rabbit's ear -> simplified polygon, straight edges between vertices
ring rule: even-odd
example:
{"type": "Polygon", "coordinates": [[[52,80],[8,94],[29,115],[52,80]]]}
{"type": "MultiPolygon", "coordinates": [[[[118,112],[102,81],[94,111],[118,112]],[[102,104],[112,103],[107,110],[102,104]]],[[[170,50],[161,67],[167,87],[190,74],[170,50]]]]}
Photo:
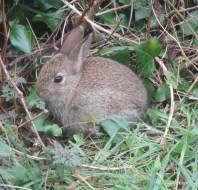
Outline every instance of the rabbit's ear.
{"type": "Polygon", "coordinates": [[[87,58],[91,43],[93,34],[89,34],[89,35],[85,40],[81,41],[81,43],[77,42],[80,43],[73,49],[72,50],[68,55],[69,59],[73,62],[73,71],[76,73],[80,72],[82,67],[83,63],[86,59],[87,58]]]}
{"type": "Polygon", "coordinates": [[[66,38],[63,43],[62,47],[60,48],[60,52],[64,54],[69,55],[72,50],[73,49],[77,46],[75,45],[80,43],[78,42],[81,42],[83,40],[84,34],[84,27],[80,25],[80,26],[77,27],[72,30],[66,37],[66,38]]]}

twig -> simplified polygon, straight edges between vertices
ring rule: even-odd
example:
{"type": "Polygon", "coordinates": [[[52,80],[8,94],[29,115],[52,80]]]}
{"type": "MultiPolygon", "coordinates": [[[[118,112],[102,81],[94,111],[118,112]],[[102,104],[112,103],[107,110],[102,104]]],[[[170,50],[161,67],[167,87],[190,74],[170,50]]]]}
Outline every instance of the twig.
{"type": "Polygon", "coordinates": [[[49,111],[46,109],[44,110],[43,111],[39,113],[35,116],[31,118],[33,120],[30,120],[30,119],[17,126],[18,129],[22,127],[26,124],[34,120],[39,117],[45,113],[46,113],[49,111]]]}
{"type": "Polygon", "coordinates": [[[106,171],[110,171],[125,170],[127,169],[134,170],[134,167],[132,166],[127,166],[113,167],[107,167],[101,166],[101,167],[89,165],[82,164],[84,165],[81,165],[81,167],[88,168],[96,170],[106,171]]]}
{"type": "Polygon", "coordinates": [[[47,158],[43,157],[38,157],[29,155],[25,153],[21,152],[20,151],[13,148],[10,149],[18,155],[21,155],[31,159],[33,160],[40,161],[47,160],[47,158]]]}
{"type": "MultiPolygon", "coordinates": [[[[86,178],[78,174],[73,177],[75,177],[79,179],[85,183],[90,189],[95,190],[96,190],[87,180],[86,178]]],[[[89,178],[90,178],[90,177],[89,176],[89,178]]]]}
{"type": "Polygon", "coordinates": [[[188,20],[185,19],[182,15],[174,6],[169,0],[166,0],[166,1],[174,10],[177,14],[186,24],[191,31],[195,36],[198,40],[198,36],[192,27],[189,23],[188,20]]]}
{"type": "Polygon", "coordinates": [[[34,129],[34,132],[38,140],[42,146],[44,149],[45,147],[45,146],[40,137],[35,125],[33,121],[30,113],[27,107],[24,99],[23,94],[12,79],[11,78],[8,71],[7,71],[6,67],[3,62],[1,56],[0,57],[0,65],[2,69],[5,74],[5,76],[7,80],[13,87],[16,92],[17,93],[20,100],[26,113],[29,118],[34,129]]]}
{"type": "Polygon", "coordinates": [[[107,13],[112,12],[116,10],[118,10],[132,6],[130,5],[132,4],[127,4],[122,6],[121,6],[110,9],[108,9],[102,12],[97,13],[96,16],[100,16],[107,13]]]}
{"type": "Polygon", "coordinates": [[[4,41],[1,56],[2,54],[2,58],[4,61],[4,56],[7,48],[8,38],[8,34],[7,23],[7,19],[5,11],[5,2],[6,1],[2,0],[2,6],[1,4],[2,8],[1,6],[2,10],[2,21],[3,25],[4,37],[4,41]]]}
{"type": "Polygon", "coordinates": [[[153,0],[151,0],[152,10],[157,21],[160,26],[164,31],[164,32],[172,38],[178,45],[181,51],[181,52],[185,59],[187,63],[189,63],[191,66],[192,64],[190,60],[189,60],[184,51],[179,41],[172,35],[167,31],[161,23],[159,19],[153,6],[153,0]]]}
{"type": "MultiPolygon", "coordinates": [[[[171,102],[169,115],[166,128],[162,139],[161,138],[161,143],[159,144],[164,144],[164,141],[168,133],[171,123],[173,117],[174,109],[175,105],[174,98],[173,86],[170,84],[169,83],[170,93],[171,102]]],[[[162,69],[164,74],[167,72],[167,69],[162,60],[157,57],[156,56],[156,60],[162,69]]]]}
{"type": "Polygon", "coordinates": [[[47,190],[47,182],[49,171],[50,170],[47,170],[44,183],[44,189],[47,190]]]}
{"type": "MultiPolygon", "coordinates": [[[[67,186],[66,187],[67,190],[75,190],[78,185],[79,181],[79,180],[76,181],[67,186]]],[[[88,176],[86,177],[83,178],[87,180],[88,180],[92,177],[88,176]]],[[[78,176],[73,176],[76,177],[78,176]]]]}
{"type": "Polygon", "coordinates": [[[191,84],[189,88],[181,100],[182,103],[184,100],[189,94],[195,85],[197,84],[198,80],[198,74],[195,79],[192,84],[191,84]]]}
{"type": "MultiPolygon", "coordinates": [[[[97,24],[91,20],[87,17],[85,16],[84,18],[93,28],[98,29],[98,30],[113,36],[120,39],[121,40],[133,43],[133,44],[137,44],[139,43],[131,39],[126,38],[116,33],[113,33],[112,35],[112,31],[106,29],[97,24]]],[[[77,9],[76,8],[76,7],[65,0],[61,0],[63,3],[71,9],[77,14],[81,16],[83,14],[77,9]]]]}

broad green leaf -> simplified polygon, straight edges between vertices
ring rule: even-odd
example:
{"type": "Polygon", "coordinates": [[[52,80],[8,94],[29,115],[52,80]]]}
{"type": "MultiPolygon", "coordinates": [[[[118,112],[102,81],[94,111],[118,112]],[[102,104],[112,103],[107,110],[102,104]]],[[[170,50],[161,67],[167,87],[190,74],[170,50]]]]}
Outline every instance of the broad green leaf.
{"type": "Polygon", "coordinates": [[[60,8],[63,4],[62,2],[58,0],[59,1],[55,0],[46,0],[48,1],[44,0],[34,0],[34,6],[40,8],[40,9],[46,11],[44,10],[52,9],[50,8],[56,9],[60,8]]]}
{"type": "Polygon", "coordinates": [[[147,77],[151,76],[155,70],[155,66],[153,57],[146,52],[140,48],[136,48],[137,61],[137,70],[140,75],[147,77]]]}
{"type": "Polygon", "coordinates": [[[176,90],[178,83],[177,75],[176,77],[175,74],[173,72],[167,71],[166,70],[165,74],[167,81],[166,80],[167,84],[172,85],[176,90]]]}
{"type": "Polygon", "coordinates": [[[194,46],[198,46],[198,39],[196,38],[194,39],[193,40],[193,44],[194,46]]]}
{"type": "Polygon", "coordinates": [[[11,146],[8,146],[1,138],[0,141],[0,157],[8,157],[13,155],[13,153],[10,147],[11,146]]]}
{"type": "Polygon", "coordinates": [[[150,7],[139,7],[135,9],[135,21],[140,21],[138,20],[144,19],[150,16],[151,11],[152,10],[148,8],[150,7]]]}
{"type": "Polygon", "coordinates": [[[166,122],[166,121],[168,118],[168,116],[164,113],[159,110],[160,109],[149,108],[147,111],[147,116],[148,114],[149,118],[152,123],[152,124],[156,124],[157,122],[162,121],[166,122]]]}
{"type": "Polygon", "coordinates": [[[126,5],[129,4],[130,4],[131,0],[119,0],[118,2],[126,5]]]}
{"type": "Polygon", "coordinates": [[[192,91],[192,95],[198,98],[198,86],[194,87],[192,91]]]}
{"type": "Polygon", "coordinates": [[[43,22],[47,25],[50,30],[52,31],[56,28],[59,23],[61,18],[62,18],[63,14],[63,12],[59,12],[57,13],[49,13],[44,15],[42,14],[36,14],[33,18],[32,20],[34,21],[38,21],[43,22]]]}
{"type": "Polygon", "coordinates": [[[139,73],[143,76],[147,77],[152,75],[155,69],[154,59],[155,57],[156,56],[160,54],[162,47],[161,43],[156,39],[152,39],[147,42],[143,43],[136,47],[135,52],[136,50],[137,60],[137,69],[139,73]]]}
{"type": "Polygon", "coordinates": [[[62,129],[56,124],[52,124],[48,125],[45,125],[44,128],[44,133],[50,136],[52,136],[57,137],[62,136],[62,129]]]}
{"type": "Polygon", "coordinates": [[[147,0],[137,0],[139,1],[135,1],[134,6],[135,17],[135,21],[141,21],[139,20],[144,19],[150,16],[150,14],[151,10],[147,0]]]}
{"type": "Polygon", "coordinates": [[[49,123],[49,121],[47,121],[47,119],[49,115],[49,113],[45,113],[43,114],[39,117],[34,120],[34,122],[36,126],[38,131],[41,132],[45,133],[46,135],[53,136],[57,137],[62,135],[62,130],[58,125],[53,123],[49,123]]]}
{"type": "Polygon", "coordinates": [[[19,25],[18,24],[14,25],[11,29],[10,36],[10,40],[13,46],[14,46],[20,50],[26,53],[30,53],[32,49],[34,42],[33,35],[30,29],[27,27],[23,25],[19,25]]]}
{"type": "Polygon", "coordinates": [[[142,45],[142,49],[143,49],[154,58],[159,55],[162,49],[162,45],[159,40],[154,38],[155,39],[149,40],[149,41],[142,45]]]}
{"type": "Polygon", "coordinates": [[[45,113],[35,119],[34,122],[36,126],[38,131],[42,132],[46,130],[44,128],[45,126],[44,125],[46,124],[44,124],[49,115],[49,113],[45,113]]]}
{"type": "Polygon", "coordinates": [[[170,97],[170,90],[168,85],[163,83],[163,84],[160,85],[157,90],[155,96],[155,100],[158,102],[162,102],[169,99],[170,97]]]}
{"type": "Polygon", "coordinates": [[[183,79],[185,78],[181,78],[178,88],[178,89],[182,91],[187,92],[188,88],[189,90],[190,84],[188,83],[189,82],[183,79]]]}
{"type": "Polygon", "coordinates": [[[127,27],[128,25],[128,20],[125,14],[121,13],[122,14],[118,14],[120,21],[118,20],[116,20],[116,16],[114,12],[109,12],[111,13],[107,13],[100,16],[100,17],[104,22],[105,23],[113,25],[115,25],[119,23],[119,25],[121,25],[127,27]]]}
{"type": "Polygon", "coordinates": [[[112,54],[119,52],[126,51],[133,51],[134,49],[134,47],[132,46],[120,45],[122,46],[115,46],[107,48],[104,48],[95,53],[95,56],[107,56],[105,55],[109,56],[107,55],[112,54]]]}
{"type": "Polygon", "coordinates": [[[130,55],[130,51],[126,50],[122,50],[124,51],[120,51],[116,53],[111,56],[110,57],[110,58],[119,62],[122,64],[129,65],[131,62],[130,55]]]}
{"type": "Polygon", "coordinates": [[[195,11],[191,11],[188,15],[186,19],[182,22],[180,26],[183,32],[186,36],[191,35],[192,35],[194,30],[195,33],[198,33],[198,10],[193,10],[195,11]],[[192,29],[190,29],[189,25],[190,25],[192,29]]]}
{"type": "Polygon", "coordinates": [[[109,136],[113,136],[117,134],[120,128],[121,127],[117,125],[113,120],[109,119],[106,120],[101,122],[101,125],[104,130],[109,136]]]}
{"type": "Polygon", "coordinates": [[[112,12],[108,13],[107,13],[100,16],[100,17],[105,23],[110,24],[115,24],[115,14],[112,12]]]}
{"type": "Polygon", "coordinates": [[[45,108],[45,104],[38,96],[36,92],[35,88],[31,88],[29,96],[26,98],[26,101],[29,108],[30,106],[30,108],[34,106],[42,110],[45,108]]]}
{"type": "Polygon", "coordinates": [[[152,82],[151,81],[146,79],[145,81],[144,79],[144,84],[147,90],[149,95],[151,95],[153,97],[155,94],[155,88],[152,82]]]}
{"type": "Polygon", "coordinates": [[[101,125],[102,127],[105,131],[110,137],[113,136],[115,136],[118,132],[121,129],[128,130],[129,128],[128,123],[125,121],[120,119],[114,118],[110,119],[107,119],[101,122],[101,125]]]}

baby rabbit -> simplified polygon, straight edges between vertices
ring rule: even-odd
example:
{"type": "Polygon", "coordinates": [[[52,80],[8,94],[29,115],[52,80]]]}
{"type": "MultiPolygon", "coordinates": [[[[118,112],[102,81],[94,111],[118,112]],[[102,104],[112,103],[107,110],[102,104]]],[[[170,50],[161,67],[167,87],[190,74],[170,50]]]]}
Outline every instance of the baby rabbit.
{"type": "Polygon", "coordinates": [[[83,38],[84,34],[84,29],[82,26],[78,26],[71,31],[59,52],[44,65],[41,70],[36,83],[36,89],[39,96],[45,101],[48,108],[59,122],[66,128],[68,133],[70,133],[94,131],[94,128],[89,126],[88,123],[102,120],[112,116],[120,117],[129,121],[133,121],[136,120],[144,115],[147,108],[148,99],[146,90],[138,76],[125,66],[120,64],[117,62],[110,59],[99,57],[93,57],[87,58],[91,41],[91,35],[86,39],[83,38]]]}

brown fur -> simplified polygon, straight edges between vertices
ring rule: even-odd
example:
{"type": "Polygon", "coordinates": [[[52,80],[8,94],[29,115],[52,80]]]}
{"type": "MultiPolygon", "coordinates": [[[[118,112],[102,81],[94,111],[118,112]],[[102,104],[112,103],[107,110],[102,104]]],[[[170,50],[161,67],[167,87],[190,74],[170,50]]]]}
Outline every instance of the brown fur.
{"type": "Polygon", "coordinates": [[[80,131],[94,130],[89,128],[88,122],[94,122],[102,120],[112,116],[120,117],[128,120],[129,121],[133,121],[143,116],[147,108],[148,99],[146,90],[138,76],[125,66],[118,63],[118,62],[108,59],[100,57],[94,57],[86,59],[87,49],[83,52],[83,48],[88,48],[86,40],[83,45],[73,51],[71,57],[67,54],[60,53],[46,63],[41,70],[36,85],[37,92],[47,103],[49,109],[61,124],[68,128],[72,129],[73,132],[80,131]],[[53,80],[57,73],[62,73],[65,77],[65,81],[60,84],[54,83],[53,80]]]}

